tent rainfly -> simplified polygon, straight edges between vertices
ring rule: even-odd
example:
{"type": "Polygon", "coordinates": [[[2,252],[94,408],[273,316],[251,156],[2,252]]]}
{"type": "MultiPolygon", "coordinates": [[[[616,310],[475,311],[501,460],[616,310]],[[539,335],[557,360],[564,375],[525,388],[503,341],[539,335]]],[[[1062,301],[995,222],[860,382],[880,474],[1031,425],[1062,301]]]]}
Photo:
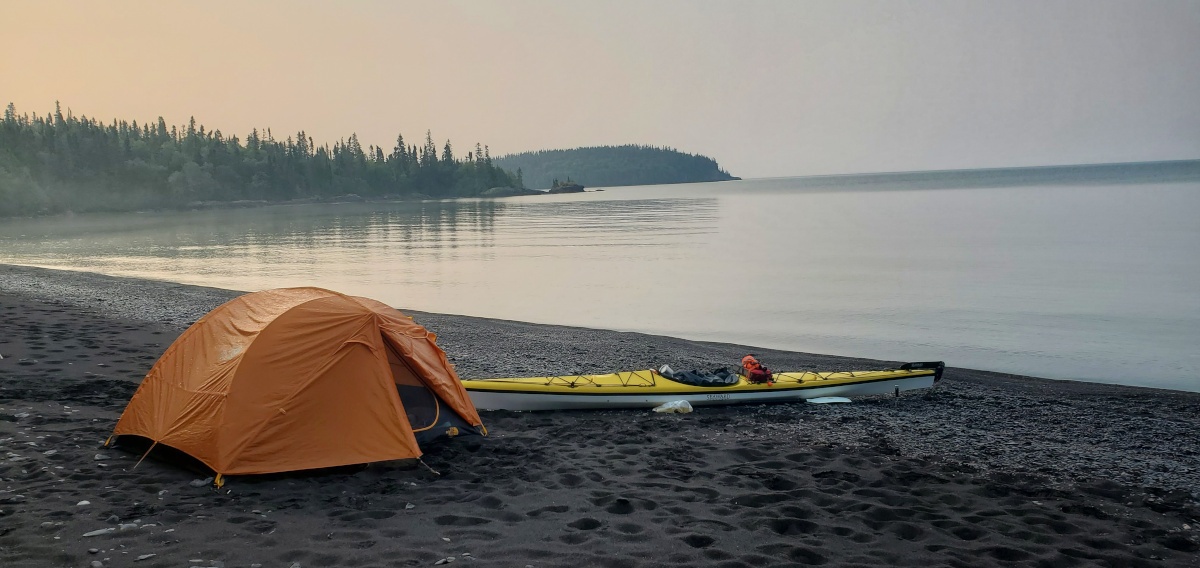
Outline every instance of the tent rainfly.
{"type": "Polygon", "coordinates": [[[187,329],[164,353],[144,379],[116,424],[110,444],[121,436],[139,436],[186,453],[214,470],[218,486],[225,475],[271,473],[420,457],[419,443],[444,435],[486,432],[478,413],[433,334],[398,311],[374,300],[309,287],[269,290],[243,295],[213,310],[187,329]]]}

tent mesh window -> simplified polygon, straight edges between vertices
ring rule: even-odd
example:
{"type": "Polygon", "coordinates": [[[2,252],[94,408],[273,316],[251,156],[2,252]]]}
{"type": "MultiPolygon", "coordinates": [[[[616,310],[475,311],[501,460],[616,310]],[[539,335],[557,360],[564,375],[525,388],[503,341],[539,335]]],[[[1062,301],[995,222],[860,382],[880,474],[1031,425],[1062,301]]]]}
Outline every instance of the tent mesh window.
{"type": "Polygon", "coordinates": [[[417,432],[431,428],[435,426],[443,409],[436,395],[426,387],[425,383],[413,372],[393,346],[389,344],[387,349],[389,362],[400,399],[412,429],[417,432]]]}

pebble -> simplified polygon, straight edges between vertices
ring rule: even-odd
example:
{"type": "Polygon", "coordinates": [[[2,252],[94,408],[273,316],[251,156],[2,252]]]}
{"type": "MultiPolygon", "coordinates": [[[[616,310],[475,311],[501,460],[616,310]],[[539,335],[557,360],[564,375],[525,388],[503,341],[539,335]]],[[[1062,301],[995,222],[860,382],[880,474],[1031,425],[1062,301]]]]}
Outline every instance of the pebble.
{"type": "Polygon", "coordinates": [[[261,568],[263,564],[259,563],[252,563],[250,566],[250,568],[261,568]]]}
{"type": "Polygon", "coordinates": [[[156,556],[156,554],[152,553],[151,554],[147,554],[141,555],[135,558],[135,561],[140,561],[148,559],[156,556]]]}
{"type": "Polygon", "coordinates": [[[95,454],[94,459],[94,461],[99,461],[107,459],[107,458],[108,457],[103,454],[95,454]]]}
{"type": "Polygon", "coordinates": [[[115,515],[110,515],[106,520],[106,522],[115,523],[119,522],[120,518],[115,515]]]}
{"type": "Polygon", "coordinates": [[[300,563],[299,562],[295,562],[291,564],[289,568],[302,568],[300,563]]]}
{"type": "Polygon", "coordinates": [[[134,529],[138,528],[138,525],[135,523],[122,523],[117,527],[122,531],[134,529]]]}
{"type": "Polygon", "coordinates": [[[89,548],[88,551],[88,553],[92,554],[96,554],[100,552],[99,549],[95,548],[89,548]]]}
{"type": "Polygon", "coordinates": [[[100,529],[88,532],[81,535],[84,537],[88,537],[97,536],[114,532],[118,529],[111,527],[108,528],[100,529]]]}
{"type": "Polygon", "coordinates": [[[91,501],[83,500],[81,501],[79,501],[76,506],[84,506],[92,504],[89,502],[91,501]]]}
{"type": "Polygon", "coordinates": [[[453,556],[450,556],[435,562],[435,565],[441,565],[451,563],[455,561],[457,559],[453,556]]]}
{"type": "Polygon", "coordinates": [[[213,482],[213,477],[209,477],[204,479],[198,479],[194,480],[189,483],[192,487],[203,487],[213,482]]]}
{"type": "Polygon", "coordinates": [[[90,563],[90,567],[93,568],[103,568],[104,564],[100,561],[96,560],[97,561],[91,561],[90,563]]]}
{"type": "Polygon", "coordinates": [[[405,508],[406,510],[415,508],[415,505],[411,503],[406,503],[405,508]]]}

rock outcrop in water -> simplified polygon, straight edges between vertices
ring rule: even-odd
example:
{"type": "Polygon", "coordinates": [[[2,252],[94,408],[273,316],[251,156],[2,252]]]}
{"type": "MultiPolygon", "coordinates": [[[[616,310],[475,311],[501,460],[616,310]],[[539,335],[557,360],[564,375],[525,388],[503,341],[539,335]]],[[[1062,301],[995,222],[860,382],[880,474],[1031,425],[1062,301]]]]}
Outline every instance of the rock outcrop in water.
{"type": "Polygon", "coordinates": [[[554,180],[554,183],[548,192],[553,194],[566,193],[576,193],[584,191],[584,186],[578,183],[573,182],[569,180],[565,182],[562,182],[558,180],[554,180]]]}

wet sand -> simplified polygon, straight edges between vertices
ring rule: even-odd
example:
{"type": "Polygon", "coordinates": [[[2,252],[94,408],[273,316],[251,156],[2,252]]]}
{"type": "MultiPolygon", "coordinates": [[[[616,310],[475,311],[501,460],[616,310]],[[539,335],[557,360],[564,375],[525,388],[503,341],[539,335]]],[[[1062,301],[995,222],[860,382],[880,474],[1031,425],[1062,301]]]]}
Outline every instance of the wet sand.
{"type": "MultiPolygon", "coordinates": [[[[702,408],[689,415],[661,415],[641,410],[538,413],[483,412],[491,437],[460,438],[426,448],[425,466],[394,462],[285,475],[232,478],[221,491],[201,482],[210,475],[152,457],[134,468],[139,454],[100,447],[142,376],[186,325],[239,292],[0,265],[0,566],[284,566],[432,566],[444,560],[480,566],[982,566],[1199,566],[1200,534],[1200,394],[1013,376],[951,367],[937,389],[840,405],[792,404],[702,408]]],[[[466,377],[584,373],[655,367],[714,369],[753,351],[777,370],[881,368],[895,363],[776,351],[645,335],[405,311],[441,336],[440,342],[466,377]]]]}

